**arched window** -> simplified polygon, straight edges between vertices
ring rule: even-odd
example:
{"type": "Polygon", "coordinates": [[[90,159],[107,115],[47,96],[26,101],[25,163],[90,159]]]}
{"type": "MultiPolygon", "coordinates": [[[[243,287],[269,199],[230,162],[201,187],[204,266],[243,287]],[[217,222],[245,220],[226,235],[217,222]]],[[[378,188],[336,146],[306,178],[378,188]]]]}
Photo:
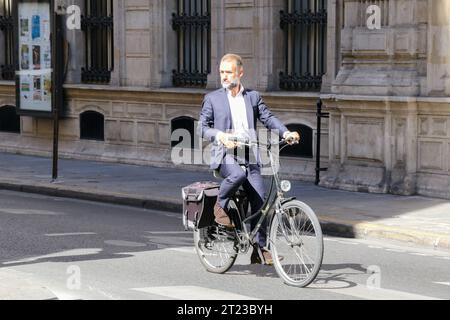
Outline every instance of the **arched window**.
{"type": "Polygon", "coordinates": [[[15,107],[11,106],[3,106],[5,107],[0,107],[0,131],[3,132],[20,133],[20,118],[16,113],[15,107]]]}
{"type": "Polygon", "coordinates": [[[92,111],[85,111],[80,116],[80,138],[84,140],[93,140],[104,141],[104,116],[98,112],[92,111]]]}
{"type": "Polygon", "coordinates": [[[291,124],[286,127],[291,131],[295,131],[299,133],[301,137],[300,144],[285,148],[281,153],[280,156],[292,157],[309,158],[313,158],[313,129],[305,125],[299,124],[291,124]]]}
{"type": "Polygon", "coordinates": [[[195,126],[196,120],[190,117],[184,116],[176,118],[171,121],[171,135],[172,139],[176,139],[175,141],[171,139],[171,144],[172,148],[179,145],[183,142],[187,144],[183,146],[190,145],[191,149],[199,149],[199,139],[197,135],[195,126]],[[190,139],[189,143],[183,139],[186,139],[190,139]],[[174,135],[175,131],[177,133],[175,137],[174,135]],[[184,133],[180,130],[185,130],[184,133]]]}

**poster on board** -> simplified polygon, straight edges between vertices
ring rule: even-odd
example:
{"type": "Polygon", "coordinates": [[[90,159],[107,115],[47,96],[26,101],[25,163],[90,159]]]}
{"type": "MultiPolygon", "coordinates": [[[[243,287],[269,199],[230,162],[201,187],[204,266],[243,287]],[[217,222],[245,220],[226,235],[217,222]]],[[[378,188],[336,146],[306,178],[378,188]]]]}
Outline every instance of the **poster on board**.
{"type": "Polygon", "coordinates": [[[51,44],[50,40],[51,34],[50,22],[51,17],[50,2],[26,1],[20,1],[17,8],[18,20],[17,18],[18,34],[18,68],[17,77],[19,92],[18,97],[20,110],[26,111],[45,112],[52,112],[52,65],[51,44]]]}

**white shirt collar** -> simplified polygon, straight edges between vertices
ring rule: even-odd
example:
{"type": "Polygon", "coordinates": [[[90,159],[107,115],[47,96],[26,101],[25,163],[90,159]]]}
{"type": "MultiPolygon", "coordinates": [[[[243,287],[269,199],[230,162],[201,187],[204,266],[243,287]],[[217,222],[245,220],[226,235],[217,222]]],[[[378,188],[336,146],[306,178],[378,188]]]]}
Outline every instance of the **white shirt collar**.
{"type": "MultiPolygon", "coordinates": [[[[233,97],[234,98],[238,97],[239,96],[243,94],[244,90],[245,90],[243,85],[242,84],[241,82],[240,86],[240,90],[236,96],[236,97],[233,97]]],[[[227,89],[226,90],[227,94],[232,97],[232,95],[231,94],[231,90],[227,89]]]]}

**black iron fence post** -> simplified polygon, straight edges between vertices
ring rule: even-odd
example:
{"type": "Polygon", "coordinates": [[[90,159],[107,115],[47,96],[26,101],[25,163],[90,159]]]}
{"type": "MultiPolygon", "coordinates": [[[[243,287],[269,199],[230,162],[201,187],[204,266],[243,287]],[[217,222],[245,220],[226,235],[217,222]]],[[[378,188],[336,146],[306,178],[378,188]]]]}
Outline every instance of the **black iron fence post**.
{"type": "Polygon", "coordinates": [[[326,113],[322,112],[323,103],[321,99],[320,98],[317,104],[317,133],[316,154],[316,176],[315,183],[317,186],[320,182],[320,172],[326,171],[329,169],[327,168],[321,168],[321,136],[322,126],[321,124],[322,118],[329,118],[329,113],[326,113]]]}

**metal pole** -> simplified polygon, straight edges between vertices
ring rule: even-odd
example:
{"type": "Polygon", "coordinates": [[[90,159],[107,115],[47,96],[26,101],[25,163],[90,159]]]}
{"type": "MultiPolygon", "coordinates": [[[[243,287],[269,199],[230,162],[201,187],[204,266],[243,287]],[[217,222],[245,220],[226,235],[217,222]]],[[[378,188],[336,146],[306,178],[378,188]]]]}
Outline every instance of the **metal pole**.
{"type": "Polygon", "coordinates": [[[58,106],[57,108],[55,103],[54,115],[54,119],[53,146],[53,162],[52,177],[53,181],[57,180],[58,178],[58,156],[59,150],[58,152],[59,128],[59,115],[58,106]]]}
{"type": "Polygon", "coordinates": [[[315,168],[316,174],[315,183],[317,186],[320,182],[320,169],[321,149],[321,118],[322,106],[322,102],[320,99],[317,105],[317,133],[316,154],[316,170],[315,168]]]}
{"type": "Polygon", "coordinates": [[[322,111],[323,103],[321,99],[320,98],[317,104],[317,133],[316,154],[316,175],[315,184],[319,186],[320,180],[320,172],[329,170],[326,168],[321,168],[321,119],[324,118],[329,118],[329,113],[323,113],[322,111]]]}
{"type": "Polygon", "coordinates": [[[53,39],[54,39],[53,45],[54,45],[53,51],[54,75],[53,79],[55,88],[54,93],[53,120],[54,124],[53,137],[53,162],[52,177],[54,183],[58,178],[59,138],[59,121],[60,109],[62,106],[63,101],[62,94],[62,81],[63,65],[62,38],[62,16],[54,13],[54,24],[53,29],[54,35],[53,39]]]}

